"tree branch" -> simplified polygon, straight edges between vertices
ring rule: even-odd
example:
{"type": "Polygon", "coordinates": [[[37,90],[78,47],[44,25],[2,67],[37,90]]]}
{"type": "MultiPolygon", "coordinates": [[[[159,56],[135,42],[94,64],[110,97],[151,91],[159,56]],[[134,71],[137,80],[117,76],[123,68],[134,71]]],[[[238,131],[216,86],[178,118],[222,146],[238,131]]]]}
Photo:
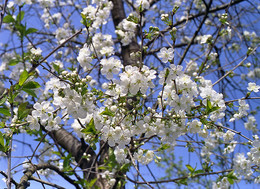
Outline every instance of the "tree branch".
{"type": "MultiPolygon", "coordinates": [[[[174,182],[175,184],[177,181],[185,179],[190,178],[190,176],[185,176],[181,177],[178,177],[180,178],[166,180],[156,181],[147,181],[151,184],[164,183],[174,182]]],[[[203,173],[197,174],[192,176],[192,178],[203,176],[212,175],[224,173],[233,171],[233,169],[228,169],[226,170],[214,172],[203,173]]],[[[132,182],[138,184],[146,184],[146,182],[144,182],[136,181],[132,179],[127,176],[127,179],[132,182]]]]}
{"type": "Polygon", "coordinates": [[[0,30],[3,22],[4,15],[6,11],[7,4],[8,0],[5,0],[4,4],[2,8],[2,12],[0,14],[0,30]]]}
{"type": "Polygon", "coordinates": [[[56,184],[45,181],[37,178],[38,177],[30,176],[32,177],[28,180],[33,180],[41,183],[44,184],[54,187],[60,189],[65,189],[65,188],[56,184]]]}
{"type": "MultiPolygon", "coordinates": [[[[59,145],[67,151],[72,154],[72,155],[78,163],[79,161],[79,167],[82,169],[86,169],[90,168],[89,170],[91,173],[89,177],[89,179],[92,179],[96,177],[94,173],[94,167],[91,167],[92,163],[96,156],[96,155],[93,149],[88,146],[87,144],[83,145],[79,140],[70,133],[64,129],[62,128],[54,132],[53,130],[50,134],[50,136],[55,140],[56,140],[59,145]],[[91,155],[90,160],[82,159],[80,158],[82,157],[84,152],[91,155]]],[[[85,176],[88,174],[86,173],[88,172],[84,171],[85,176]]]]}
{"type": "Polygon", "coordinates": [[[44,164],[34,165],[33,165],[26,170],[19,183],[17,186],[17,189],[26,189],[29,185],[28,180],[30,180],[35,172],[38,170],[45,169],[50,169],[54,171],[64,178],[67,181],[73,185],[78,189],[80,189],[80,187],[75,182],[75,180],[74,180],[69,177],[57,167],[53,165],[45,163],[44,164]]]}

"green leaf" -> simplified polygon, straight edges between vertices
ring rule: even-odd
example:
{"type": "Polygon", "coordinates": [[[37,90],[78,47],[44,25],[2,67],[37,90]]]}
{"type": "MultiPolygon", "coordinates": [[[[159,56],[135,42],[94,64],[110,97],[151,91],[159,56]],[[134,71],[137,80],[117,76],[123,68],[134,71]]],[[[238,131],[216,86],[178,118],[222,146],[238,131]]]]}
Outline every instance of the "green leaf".
{"type": "Polygon", "coordinates": [[[38,31],[36,28],[28,28],[25,33],[25,35],[27,35],[31,33],[34,33],[38,31]]]}
{"type": "Polygon", "coordinates": [[[120,171],[125,172],[129,171],[130,166],[129,162],[128,164],[124,164],[120,167],[120,171]]]}
{"type": "Polygon", "coordinates": [[[186,185],[187,186],[188,185],[187,180],[189,179],[185,178],[183,179],[182,179],[176,182],[178,185],[183,184],[181,185],[186,185]]]}
{"type": "Polygon", "coordinates": [[[8,15],[3,18],[3,23],[14,23],[15,21],[15,19],[10,15],[8,15]]]}
{"type": "Polygon", "coordinates": [[[204,170],[200,169],[198,170],[197,170],[193,173],[196,174],[204,173],[204,170]]]}
{"type": "Polygon", "coordinates": [[[27,70],[24,70],[20,76],[19,81],[19,85],[22,86],[24,82],[28,79],[29,74],[28,74],[27,70]]]}
{"type": "Polygon", "coordinates": [[[0,131],[0,147],[4,147],[5,146],[4,142],[4,138],[2,133],[0,131]]]}
{"type": "Polygon", "coordinates": [[[25,12],[24,11],[20,11],[16,18],[17,18],[17,22],[19,23],[23,20],[25,12]]]}
{"type": "Polygon", "coordinates": [[[57,65],[53,63],[52,65],[56,72],[57,71],[59,74],[60,72],[60,67],[57,65]]]}
{"type": "Polygon", "coordinates": [[[158,151],[162,151],[167,149],[171,147],[170,146],[169,144],[161,144],[161,145],[158,149],[158,151]]]}
{"type": "Polygon", "coordinates": [[[190,172],[194,172],[194,168],[192,168],[192,165],[191,167],[188,163],[186,166],[187,168],[190,172]]]}
{"type": "Polygon", "coordinates": [[[39,83],[34,81],[30,81],[26,83],[23,85],[23,88],[30,89],[35,89],[41,87],[39,83]]]}
{"type": "Polygon", "coordinates": [[[176,13],[179,8],[179,6],[175,5],[172,11],[173,15],[176,13]]]}
{"type": "Polygon", "coordinates": [[[209,102],[211,101],[207,99],[207,105],[206,110],[206,114],[210,114],[210,113],[215,111],[221,108],[217,106],[212,106],[211,102],[209,102]]]}
{"type": "Polygon", "coordinates": [[[139,18],[135,16],[131,15],[129,15],[127,19],[127,21],[134,22],[132,23],[138,24],[139,22],[139,18]]]}
{"type": "Polygon", "coordinates": [[[231,172],[227,174],[227,177],[231,179],[238,180],[238,178],[234,175],[234,171],[231,171],[231,172]]]}
{"type": "Polygon", "coordinates": [[[212,108],[211,109],[209,113],[213,112],[221,108],[217,106],[216,106],[212,108]]]}
{"type": "Polygon", "coordinates": [[[81,130],[82,133],[87,134],[91,134],[95,135],[97,132],[95,128],[94,121],[94,119],[92,118],[89,123],[89,124],[86,125],[86,128],[81,130]]]}
{"type": "Polygon", "coordinates": [[[94,179],[93,179],[89,182],[87,182],[87,184],[88,188],[92,188],[93,186],[96,182],[97,178],[94,179]]]}
{"type": "Polygon", "coordinates": [[[21,61],[15,58],[14,58],[10,60],[8,64],[8,65],[13,66],[19,63],[21,61]]]}
{"type": "Polygon", "coordinates": [[[37,97],[36,93],[32,90],[31,89],[23,88],[22,90],[24,91],[30,95],[36,98],[37,98],[37,97]]]}
{"type": "Polygon", "coordinates": [[[101,170],[107,170],[107,167],[103,166],[99,166],[98,169],[101,170]]]}
{"type": "Polygon", "coordinates": [[[6,101],[8,97],[6,94],[0,101],[0,105],[4,104],[6,101]]]}
{"type": "Polygon", "coordinates": [[[22,120],[23,118],[27,117],[27,116],[30,112],[30,110],[28,109],[26,109],[28,102],[24,102],[26,103],[21,103],[18,109],[18,120],[22,120]]]}
{"type": "Polygon", "coordinates": [[[82,20],[80,22],[84,25],[86,26],[87,22],[86,24],[86,15],[85,15],[81,13],[82,20]]]}
{"type": "Polygon", "coordinates": [[[207,99],[207,105],[206,110],[208,113],[210,109],[211,111],[212,105],[209,99],[207,99]]]}
{"type": "Polygon", "coordinates": [[[113,118],[114,114],[114,113],[106,107],[105,109],[101,114],[101,115],[105,115],[112,116],[113,118]]]}
{"type": "Polygon", "coordinates": [[[70,168],[70,164],[72,155],[69,153],[68,156],[64,157],[63,165],[64,171],[68,171],[70,168]]]}
{"type": "Polygon", "coordinates": [[[20,34],[19,36],[22,40],[25,35],[26,31],[26,27],[24,25],[20,24],[16,24],[15,27],[19,32],[20,34]]]}
{"type": "Polygon", "coordinates": [[[231,178],[227,178],[228,181],[231,185],[234,184],[234,180],[231,178]]]}
{"type": "Polygon", "coordinates": [[[206,125],[208,122],[205,118],[201,118],[200,120],[202,124],[206,125]]]}
{"type": "Polygon", "coordinates": [[[7,116],[11,116],[11,115],[8,109],[4,108],[0,108],[0,113],[6,115],[7,116]]]}

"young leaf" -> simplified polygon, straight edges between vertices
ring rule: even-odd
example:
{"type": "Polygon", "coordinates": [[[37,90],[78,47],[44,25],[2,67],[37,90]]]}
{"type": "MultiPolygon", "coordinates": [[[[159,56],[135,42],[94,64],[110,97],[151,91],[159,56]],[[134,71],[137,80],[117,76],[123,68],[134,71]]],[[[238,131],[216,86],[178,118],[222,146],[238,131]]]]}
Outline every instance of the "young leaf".
{"type": "Polygon", "coordinates": [[[6,115],[7,116],[11,116],[11,115],[8,109],[4,108],[0,108],[0,113],[6,115]]]}
{"type": "Polygon", "coordinates": [[[35,89],[41,87],[39,83],[34,81],[30,81],[26,83],[23,85],[23,88],[30,89],[35,89]]]}
{"type": "Polygon", "coordinates": [[[88,188],[92,188],[95,183],[97,179],[96,177],[95,179],[93,179],[89,182],[87,184],[88,188]]]}
{"type": "Polygon", "coordinates": [[[186,166],[187,168],[191,173],[194,172],[194,168],[192,168],[192,165],[191,167],[188,163],[186,166]]]}
{"type": "Polygon", "coordinates": [[[28,74],[27,70],[24,70],[20,76],[19,81],[19,85],[22,86],[24,82],[28,79],[29,74],[28,74]]]}
{"type": "Polygon", "coordinates": [[[15,22],[15,19],[10,15],[8,15],[3,18],[3,23],[11,23],[15,22]]]}
{"type": "Polygon", "coordinates": [[[167,149],[171,147],[170,146],[169,144],[161,144],[161,145],[158,149],[158,151],[162,151],[167,149]]]}
{"type": "Polygon", "coordinates": [[[114,116],[114,113],[106,107],[105,110],[100,114],[103,115],[114,116]]]}
{"type": "Polygon", "coordinates": [[[120,167],[120,171],[125,172],[127,172],[129,170],[130,166],[130,164],[124,164],[120,167]]]}
{"type": "Polygon", "coordinates": [[[0,147],[4,147],[5,146],[4,143],[4,138],[2,133],[0,131],[0,147]]]}
{"type": "Polygon", "coordinates": [[[22,24],[16,24],[15,27],[19,32],[20,34],[19,36],[22,40],[24,38],[26,31],[26,27],[22,24]]]}
{"type": "Polygon", "coordinates": [[[196,174],[204,173],[204,170],[200,169],[198,170],[197,170],[193,173],[196,174]]]}
{"type": "Polygon", "coordinates": [[[60,67],[58,65],[54,64],[52,64],[52,65],[56,72],[57,71],[59,74],[60,72],[60,67]]]}
{"type": "Polygon", "coordinates": [[[178,185],[182,185],[180,184],[185,185],[187,186],[188,185],[187,180],[189,179],[185,178],[183,179],[182,179],[176,182],[178,185]]]}
{"type": "Polygon", "coordinates": [[[8,97],[6,94],[0,101],[0,105],[4,104],[6,101],[8,97]]]}
{"type": "Polygon", "coordinates": [[[25,33],[25,35],[27,35],[31,33],[34,33],[38,31],[36,28],[28,28],[25,33]]]}
{"type": "Polygon", "coordinates": [[[33,90],[26,88],[21,89],[30,95],[36,98],[37,98],[37,95],[36,94],[33,90]]]}
{"type": "Polygon", "coordinates": [[[82,129],[81,133],[82,132],[86,134],[91,134],[95,135],[97,132],[95,128],[94,121],[94,119],[92,118],[88,125],[87,125],[85,129],[82,129]]]}
{"type": "Polygon", "coordinates": [[[19,12],[19,13],[16,18],[17,18],[17,22],[19,23],[23,20],[25,12],[23,11],[19,12]]]}
{"type": "Polygon", "coordinates": [[[64,158],[63,167],[65,171],[66,171],[70,169],[70,164],[72,155],[69,153],[67,157],[64,158]]]}
{"type": "Polygon", "coordinates": [[[21,103],[18,109],[18,119],[21,120],[26,117],[27,117],[28,113],[29,115],[30,110],[28,109],[26,109],[28,102],[24,102],[26,103],[21,103]]]}
{"type": "Polygon", "coordinates": [[[14,58],[10,60],[8,64],[8,65],[13,66],[19,63],[21,61],[19,59],[15,58],[14,58]]]}
{"type": "Polygon", "coordinates": [[[207,99],[207,103],[206,112],[209,112],[211,110],[212,106],[212,105],[209,99],[207,99]]]}
{"type": "Polygon", "coordinates": [[[228,177],[227,179],[228,181],[231,185],[234,184],[234,180],[233,179],[228,177]]]}

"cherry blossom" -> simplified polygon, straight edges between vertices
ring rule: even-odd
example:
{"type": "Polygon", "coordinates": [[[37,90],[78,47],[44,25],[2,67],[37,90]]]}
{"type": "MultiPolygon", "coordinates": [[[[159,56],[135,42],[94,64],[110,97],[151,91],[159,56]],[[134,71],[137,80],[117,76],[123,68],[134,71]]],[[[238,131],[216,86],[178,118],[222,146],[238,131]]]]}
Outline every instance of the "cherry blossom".
{"type": "Polygon", "coordinates": [[[158,57],[161,58],[163,63],[167,63],[168,61],[173,59],[174,55],[174,49],[171,48],[167,49],[164,47],[163,47],[158,54],[158,57]]]}

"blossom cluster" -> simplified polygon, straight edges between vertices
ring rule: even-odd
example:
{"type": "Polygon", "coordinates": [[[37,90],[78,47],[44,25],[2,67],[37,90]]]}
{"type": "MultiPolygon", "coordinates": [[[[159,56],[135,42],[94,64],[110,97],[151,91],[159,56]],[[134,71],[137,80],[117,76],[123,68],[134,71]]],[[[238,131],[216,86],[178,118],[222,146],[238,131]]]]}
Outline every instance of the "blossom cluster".
{"type": "Polygon", "coordinates": [[[93,36],[92,41],[93,45],[90,46],[91,51],[96,53],[94,54],[99,57],[103,56],[107,56],[108,57],[114,54],[114,43],[111,35],[106,35],[99,33],[97,33],[93,36]]]}
{"type": "Polygon", "coordinates": [[[69,24],[67,23],[66,22],[63,26],[63,27],[58,28],[55,32],[55,38],[59,41],[57,42],[61,43],[66,39],[70,37],[72,32],[71,31],[69,27],[69,24]]]}
{"type": "Polygon", "coordinates": [[[217,108],[218,109],[210,113],[210,119],[213,121],[215,121],[219,119],[222,119],[225,115],[224,110],[225,112],[226,108],[225,102],[223,99],[223,94],[219,93],[216,92],[213,88],[212,84],[210,80],[206,80],[202,79],[201,82],[202,86],[200,88],[199,86],[200,94],[200,95],[203,99],[202,103],[206,106],[208,105],[207,102],[210,101],[212,106],[217,108]]]}
{"type": "Polygon", "coordinates": [[[102,75],[106,75],[107,80],[108,79],[112,79],[113,78],[113,74],[117,74],[119,73],[121,68],[123,68],[123,65],[122,65],[120,60],[115,59],[112,57],[108,59],[102,59],[100,63],[103,66],[101,70],[102,75]]]}
{"type": "Polygon", "coordinates": [[[85,15],[88,20],[92,22],[91,26],[89,29],[89,31],[94,33],[98,28],[99,30],[100,25],[108,23],[107,22],[107,20],[110,14],[111,9],[113,8],[113,4],[111,1],[105,0],[103,1],[93,1],[93,4],[97,4],[95,5],[97,6],[89,5],[85,8],[83,10],[81,13],[81,14],[85,15]]]}
{"type": "Polygon", "coordinates": [[[115,32],[118,36],[123,46],[125,46],[131,43],[135,35],[136,30],[137,26],[137,24],[133,22],[129,21],[126,19],[125,19],[121,22],[120,22],[115,31],[115,32]]]}
{"type": "Polygon", "coordinates": [[[53,130],[57,130],[61,127],[59,127],[59,123],[61,122],[61,118],[58,116],[55,117],[53,114],[54,110],[49,101],[43,101],[42,103],[38,103],[34,104],[34,110],[32,111],[32,115],[30,115],[27,117],[27,121],[30,122],[29,128],[33,130],[34,129],[38,130],[40,129],[40,125],[39,122],[43,125],[44,125],[46,129],[50,131],[53,130]]]}
{"type": "Polygon", "coordinates": [[[247,112],[249,109],[249,105],[245,102],[247,101],[243,100],[239,99],[239,106],[238,113],[235,113],[231,119],[228,121],[232,122],[236,119],[238,119],[242,118],[242,117],[247,115],[248,114],[247,112]]]}
{"type": "Polygon", "coordinates": [[[149,9],[150,5],[149,1],[147,0],[136,0],[134,4],[134,6],[137,10],[140,6],[144,9],[149,9]]]}
{"type": "Polygon", "coordinates": [[[77,59],[84,71],[87,71],[91,69],[92,68],[92,64],[91,63],[94,58],[99,58],[103,56],[110,56],[114,54],[114,50],[113,46],[114,44],[112,40],[112,36],[110,35],[104,35],[100,33],[98,33],[93,36],[91,45],[87,44],[84,45],[80,50],[77,59]]]}
{"type": "Polygon", "coordinates": [[[45,23],[44,27],[46,28],[50,28],[50,24],[52,23],[55,24],[59,24],[62,16],[61,13],[56,13],[52,15],[50,13],[46,7],[43,11],[43,13],[41,17],[41,18],[44,22],[45,23]]]}
{"type": "Polygon", "coordinates": [[[108,84],[105,85],[109,88],[108,89],[105,93],[108,95],[112,96],[116,99],[120,96],[125,96],[129,93],[131,95],[136,95],[139,90],[143,94],[145,94],[148,88],[153,88],[155,84],[151,81],[156,78],[155,74],[155,70],[150,70],[147,66],[143,66],[141,70],[137,67],[128,65],[127,67],[126,65],[124,72],[123,72],[119,74],[120,80],[114,80],[114,83],[108,84]]]}

